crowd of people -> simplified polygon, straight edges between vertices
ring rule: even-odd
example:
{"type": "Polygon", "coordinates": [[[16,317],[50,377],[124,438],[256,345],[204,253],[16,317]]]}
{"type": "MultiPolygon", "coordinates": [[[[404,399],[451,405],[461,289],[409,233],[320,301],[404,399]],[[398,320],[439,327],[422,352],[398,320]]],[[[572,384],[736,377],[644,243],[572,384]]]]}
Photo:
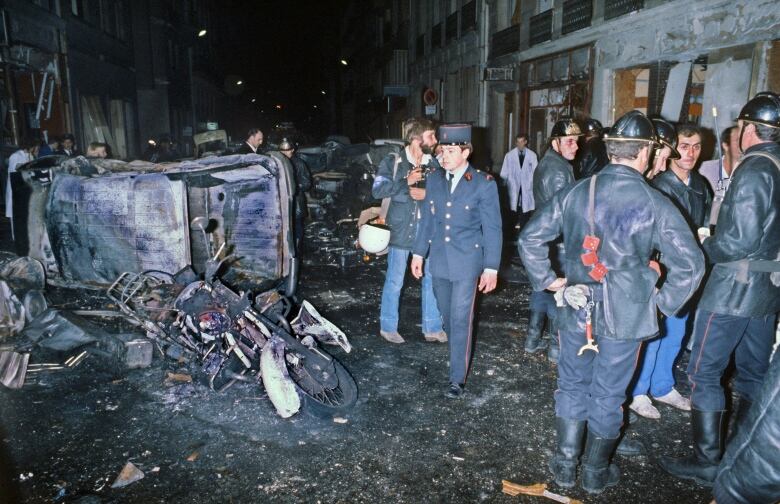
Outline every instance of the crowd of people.
{"type": "Polygon", "coordinates": [[[633,110],[606,129],[594,118],[581,122],[564,118],[553,125],[546,153],[538,159],[523,133],[516,136],[516,147],[506,154],[500,175],[501,189],[490,174],[476,169],[467,161],[473,149],[468,125],[448,124],[437,128],[427,119],[410,119],[403,125],[405,149],[382,160],[373,185],[374,197],[383,199],[390,232],[387,272],[380,310],[380,336],[391,343],[404,343],[398,328],[398,301],[408,263],[414,277],[422,280],[422,331],[426,341],[449,342],[449,384],[444,395],[454,399],[463,396],[471,362],[475,296],[496,288],[503,238],[518,230],[517,249],[533,290],[524,348],[529,354],[547,348],[549,360],[557,362],[558,387],[555,393],[556,447],[548,466],[559,487],[574,487],[579,473],[581,488],[594,495],[619,482],[620,472],[613,460],[613,454],[634,455],[645,450],[625,435],[623,404],[642,417],[660,419],[659,402],[690,413],[694,453],[684,458],[661,457],[660,466],[674,476],[714,487],[718,502],[775,502],[780,495],[780,416],[777,411],[777,357],[768,374],[780,302],[780,97],[772,92],[759,93],[743,107],[737,121],[720,135],[722,157],[698,168],[704,132],[693,124],[675,125],[633,110]],[[692,397],[685,397],[675,388],[674,367],[687,338],[692,349],[687,370],[692,397]],[[737,370],[731,383],[740,400],[729,436],[726,394],[722,382],[731,358],[737,370]],[[508,191],[509,219],[502,233],[499,189],[508,191]],[[545,323],[551,338],[542,338],[545,323]]]}

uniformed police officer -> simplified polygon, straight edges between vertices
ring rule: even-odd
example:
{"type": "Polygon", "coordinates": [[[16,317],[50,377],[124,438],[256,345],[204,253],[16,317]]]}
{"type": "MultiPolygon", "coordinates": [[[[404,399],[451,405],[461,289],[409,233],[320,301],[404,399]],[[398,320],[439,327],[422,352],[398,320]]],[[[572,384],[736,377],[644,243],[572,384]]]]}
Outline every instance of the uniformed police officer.
{"type": "Polygon", "coordinates": [[[632,377],[641,341],[658,335],[657,309],[670,315],[680,309],[697,288],[704,272],[704,259],[695,238],[681,214],[667,198],[649,186],[643,177],[656,137],[653,125],[641,112],[633,111],[620,118],[605,139],[611,163],[595,175],[557,193],[549,203],[536,213],[520,235],[520,251],[533,288],[557,291],[560,306],[557,319],[560,337],[560,357],[558,365],[558,389],[555,393],[557,449],[549,465],[557,484],[564,487],[574,487],[578,462],[587,425],[587,437],[583,460],[582,488],[591,493],[598,493],[619,480],[619,470],[609,462],[619,438],[623,416],[621,406],[626,398],[626,388],[632,377]],[[563,277],[559,277],[551,266],[548,243],[562,235],[564,244],[563,277]],[[660,290],[656,292],[657,273],[648,266],[654,249],[663,253],[667,269],[666,278],[660,290]]]}
{"type": "Polygon", "coordinates": [[[691,384],[692,422],[694,454],[684,459],[664,458],[660,462],[664,469],[677,477],[694,480],[702,484],[711,485],[716,475],[723,448],[725,401],[721,378],[733,352],[737,371],[733,384],[740,397],[737,422],[748,410],[768,368],[775,327],[776,314],[780,309],[780,144],[780,96],[767,92],[758,94],[744,106],[738,118],[740,133],[740,148],[744,153],[738,168],[734,172],[720,209],[714,236],[704,239],[702,245],[709,261],[715,264],[705,286],[698,306],[694,328],[694,344],[688,369],[691,384]]]}
{"type": "Polygon", "coordinates": [[[427,256],[429,272],[432,276],[435,295],[444,323],[444,329],[449,337],[450,363],[447,397],[456,398],[462,395],[471,360],[474,302],[477,289],[487,294],[496,287],[502,244],[502,229],[497,186],[492,176],[474,169],[467,160],[472,151],[470,125],[454,124],[439,127],[439,141],[443,147],[442,170],[436,170],[428,177],[426,198],[423,206],[420,227],[413,249],[412,274],[419,279],[423,272],[423,258],[427,256]]]}
{"type": "MultiPolygon", "coordinates": [[[[560,190],[574,183],[574,175],[571,163],[575,158],[578,148],[578,137],[584,135],[577,123],[571,119],[566,118],[556,122],[551,132],[550,146],[539,163],[533,175],[533,192],[536,208],[542,207],[560,190]]],[[[534,353],[548,345],[542,338],[546,314],[549,321],[548,333],[550,334],[548,357],[550,361],[557,362],[559,350],[557,335],[554,325],[556,313],[555,301],[551,292],[533,290],[529,302],[530,313],[528,330],[525,345],[525,352],[534,353]]],[[[554,268],[560,272],[560,263],[555,259],[554,268]]],[[[563,253],[559,246],[555,258],[563,253]]]]}

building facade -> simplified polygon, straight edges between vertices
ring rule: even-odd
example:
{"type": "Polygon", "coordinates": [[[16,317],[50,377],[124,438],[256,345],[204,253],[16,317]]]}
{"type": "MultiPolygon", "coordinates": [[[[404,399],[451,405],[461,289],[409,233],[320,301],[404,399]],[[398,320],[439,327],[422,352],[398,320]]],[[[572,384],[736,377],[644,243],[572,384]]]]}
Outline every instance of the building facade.
{"type": "Polygon", "coordinates": [[[192,154],[192,133],[206,130],[209,123],[219,123],[226,119],[226,98],[221,79],[216,74],[217,49],[220,30],[212,24],[213,3],[202,0],[4,0],[0,5],[2,32],[0,39],[2,102],[3,145],[14,146],[26,137],[46,139],[51,135],[74,134],[81,152],[91,141],[106,142],[111,146],[114,158],[138,158],[149,140],[165,134],[179,143],[182,156],[192,154]]]}
{"type": "Polygon", "coordinates": [[[593,116],[607,126],[628,110],[636,109],[675,122],[693,122],[707,129],[710,148],[716,133],[732,123],[744,103],[759,90],[780,91],[780,16],[772,0],[517,0],[425,0],[406,2],[375,0],[349,12],[342,27],[342,52],[356,60],[343,74],[339,108],[345,113],[344,132],[350,136],[368,131],[377,136],[399,136],[401,119],[414,115],[427,115],[439,121],[471,123],[475,128],[477,164],[498,169],[504,152],[513,146],[516,133],[528,133],[532,149],[544,151],[552,125],[560,116],[593,116]]]}

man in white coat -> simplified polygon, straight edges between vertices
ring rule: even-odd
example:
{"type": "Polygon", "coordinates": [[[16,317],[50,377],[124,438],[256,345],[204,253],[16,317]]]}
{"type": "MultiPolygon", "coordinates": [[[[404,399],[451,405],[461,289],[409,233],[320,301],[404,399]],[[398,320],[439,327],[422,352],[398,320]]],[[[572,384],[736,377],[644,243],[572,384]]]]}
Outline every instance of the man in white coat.
{"type": "Polygon", "coordinates": [[[5,216],[11,220],[11,234],[12,240],[15,240],[15,236],[13,222],[13,193],[11,185],[11,174],[17,171],[17,167],[35,159],[38,151],[38,146],[39,142],[31,139],[24,139],[20,146],[21,148],[13,153],[8,160],[8,165],[5,198],[5,216]]]}
{"type": "Polygon", "coordinates": [[[529,219],[534,209],[533,187],[533,175],[537,165],[537,155],[527,147],[528,139],[527,134],[521,133],[516,136],[516,147],[505,154],[500,176],[507,188],[511,215],[508,225],[519,230],[529,219]]]}

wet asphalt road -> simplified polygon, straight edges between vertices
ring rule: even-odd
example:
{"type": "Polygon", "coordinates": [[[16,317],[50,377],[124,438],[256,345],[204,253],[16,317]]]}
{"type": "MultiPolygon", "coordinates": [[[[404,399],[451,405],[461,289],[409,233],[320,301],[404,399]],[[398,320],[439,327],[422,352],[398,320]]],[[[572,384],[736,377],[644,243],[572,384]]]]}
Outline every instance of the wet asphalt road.
{"type": "MultiPolygon", "coordinates": [[[[623,472],[620,484],[595,498],[576,488],[568,492],[553,485],[546,467],[554,446],[553,403],[555,368],[542,356],[523,353],[523,328],[527,320],[528,285],[503,281],[497,293],[481,298],[474,361],[465,396],[459,401],[442,397],[447,384],[447,345],[424,342],[420,333],[419,289],[411,277],[402,302],[400,331],[408,342],[394,346],[378,338],[378,309],[384,272],[383,258],[373,263],[344,270],[314,260],[304,267],[300,291],[323,314],[345,331],[355,348],[350,355],[330,349],[354,376],[360,389],[360,399],[343,424],[302,413],[286,421],[278,417],[260,386],[242,383],[219,395],[194,380],[192,384],[166,381],[166,372],[194,373],[187,365],[156,357],[151,369],[126,371],[94,356],[73,370],[39,374],[31,384],[18,391],[0,390],[0,502],[156,503],[353,502],[551,502],[538,497],[510,497],[501,493],[502,478],[523,484],[548,482],[550,490],[590,502],[656,502],[701,503],[710,501],[707,489],[666,476],[654,462],[660,454],[684,454],[690,450],[690,430],[685,413],[661,406],[661,421],[639,420],[630,430],[648,446],[648,456],[616,459],[623,472]],[[143,479],[123,488],[111,489],[113,480],[129,460],[146,474],[143,479]]],[[[95,301],[80,292],[64,290],[54,295],[69,308],[95,301]]],[[[34,354],[31,362],[61,362],[66,355],[40,353],[34,354]]],[[[683,378],[679,388],[688,392],[683,378]]]]}

